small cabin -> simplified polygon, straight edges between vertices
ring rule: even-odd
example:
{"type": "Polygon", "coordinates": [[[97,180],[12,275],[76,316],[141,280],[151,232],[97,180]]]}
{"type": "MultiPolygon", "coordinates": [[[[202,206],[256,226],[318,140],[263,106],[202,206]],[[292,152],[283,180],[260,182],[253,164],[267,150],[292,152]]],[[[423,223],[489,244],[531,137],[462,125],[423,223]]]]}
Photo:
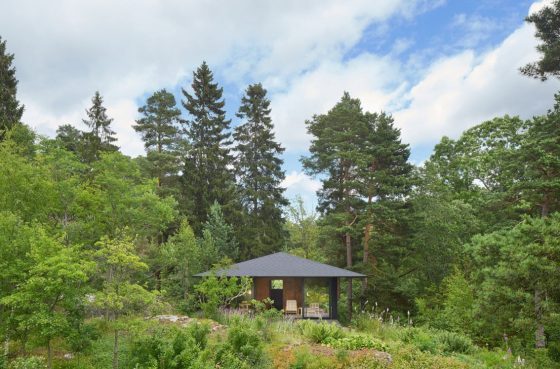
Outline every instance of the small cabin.
{"type": "MultiPolygon", "coordinates": [[[[250,277],[253,281],[252,295],[257,301],[269,298],[274,301],[273,306],[277,309],[300,318],[321,319],[338,319],[339,278],[365,278],[365,275],[282,252],[272,254],[235,264],[226,269],[219,270],[212,272],[219,276],[232,277],[250,277]]],[[[201,277],[210,275],[211,271],[196,275],[201,277]]]]}

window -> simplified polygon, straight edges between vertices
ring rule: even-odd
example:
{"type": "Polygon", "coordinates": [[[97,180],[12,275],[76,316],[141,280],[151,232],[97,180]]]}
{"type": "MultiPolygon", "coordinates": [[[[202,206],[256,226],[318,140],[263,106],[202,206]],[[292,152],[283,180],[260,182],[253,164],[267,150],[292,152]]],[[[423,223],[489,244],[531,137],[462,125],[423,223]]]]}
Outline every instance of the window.
{"type": "Polygon", "coordinates": [[[275,280],[271,280],[271,289],[283,289],[283,281],[282,279],[279,279],[275,280]]]}
{"type": "Polygon", "coordinates": [[[304,281],[304,316],[312,318],[329,318],[329,311],[330,293],[329,295],[330,285],[328,279],[316,279],[306,278],[304,281]]]}

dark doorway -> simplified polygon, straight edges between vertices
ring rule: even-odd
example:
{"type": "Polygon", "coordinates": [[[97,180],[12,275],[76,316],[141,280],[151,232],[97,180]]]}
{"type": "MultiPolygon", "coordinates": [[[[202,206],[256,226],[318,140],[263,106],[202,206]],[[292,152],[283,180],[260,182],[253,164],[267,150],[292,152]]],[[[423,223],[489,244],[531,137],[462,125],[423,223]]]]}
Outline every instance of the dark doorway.
{"type": "Polygon", "coordinates": [[[279,279],[280,280],[271,280],[270,293],[270,297],[274,302],[272,306],[278,310],[282,310],[284,308],[283,305],[283,280],[279,279]]]}

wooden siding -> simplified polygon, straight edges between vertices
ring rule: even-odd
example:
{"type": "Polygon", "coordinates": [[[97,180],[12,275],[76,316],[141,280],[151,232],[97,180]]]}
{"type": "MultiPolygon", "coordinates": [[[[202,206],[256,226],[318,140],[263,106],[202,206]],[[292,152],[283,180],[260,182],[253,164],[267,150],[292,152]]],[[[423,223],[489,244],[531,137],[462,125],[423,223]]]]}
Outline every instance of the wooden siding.
{"type": "Polygon", "coordinates": [[[296,300],[298,308],[303,306],[303,278],[285,278],[253,277],[254,289],[254,295],[257,300],[262,300],[270,296],[270,288],[271,280],[283,280],[283,304],[285,308],[286,300],[296,300]]]}

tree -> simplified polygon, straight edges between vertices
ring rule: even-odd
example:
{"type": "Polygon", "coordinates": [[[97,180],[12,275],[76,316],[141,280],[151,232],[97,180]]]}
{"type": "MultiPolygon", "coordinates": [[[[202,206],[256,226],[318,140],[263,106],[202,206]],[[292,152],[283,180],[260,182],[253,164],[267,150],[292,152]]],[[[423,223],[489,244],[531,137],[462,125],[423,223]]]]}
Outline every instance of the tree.
{"type": "Polygon", "coordinates": [[[89,275],[93,269],[93,263],[84,259],[78,248],[65,246],[57,239],[49,236],[39,225],[33,228],[33,235],[30,239],[30,268],[24,271],[25,275],[12,293],[0,300],[0,302],[13,310],[13,318],[17,323],[18,329],[26,331],[36,337],[47,346],[48,358],[48,368],[52,368],[52,340],[58,337],[68,336],[72,328],[73,316],[77,314],[83,317],[85,297],[89,275]]]}
{"type": "Polygon", "coordinates": [[[162,288],[169,294],[174,297],[181,298],[186,304],[193,282],[193,275],[197,273],[205,270],[203,264],[204,254],[194,233],[187,220],[185,218],[181,223],[177,233],[173,234],[161,248],[162,262],[162,288]]]}
{"type": "Polygon", "coordinates": [[[135,283],[132,278],[134,273],[148,269],[148,265],[142,262],[139,257],[134,251],[133,239],[121,230],[113,239],[105,236],[95,244],[98,248],[96,254],[103,278],[103,287],[95,295],[95,304],[104,310],[113,324],[114,329],[113,358],[112,369],[118,369],[119,341],[119,332],[121,328],[118,322],[119,318],[128,314],[145,310],[147,306],[154,302],[154,295],[139,284],[135,283]]]}
{"type": "MultiPolygon", "coordinates": [[[[363,201],[358,192],[360,185],[358,178],[358,166],[362,160],[364,139],[367,135],[368,127],[359,100],[351,98],[346,91],[341,100],[326,114],[314,116],[311,121],[306,121],[307,129],[312,138],[309,157],[302,158],[303,167],[308,174],[322,176],[322,189],[318,192],[319,202],[319,209],[330,223],[337,236],[341,236],[346,253],[346,267],[351,268],[353,264],[352,235],[355,230],[359,209],[363,207],[363,201]]],[[[348,282],[348,311],[350,317],[352,310],[351,302],[352,290],[352,284],[348,282]]]]}
{"type": "Polygon", "coordinates": [[[91,131],[84,133],[85,149],[85,160],[90,163],[99,159],[101,152],[108,152],[117,151],[118,147],[113,144],[117,139],[114,132],[110,126],[113,120],[107,116],[106,108],[103,105],[103,99],[98,91],[96,91],[92,99],[92,105],[86,112],[88,119],[84,119],[83,122],[91,131]]]}
{"type": "Polygon", "coordinates": [[[328,262],[323,248],[318,245],[319,231],[319,227],[317,223],[317,213],[306,210],[304,201],[299,195],[288,208],[286,227],[289,235],[288,240],[288,247],[290,252],[298,256],[322,262],[328,262]]]}
{"type": "Polygon", "coordinates": [[[203,227],[203,235],[202,246],[207,245],[207,248],[203,248],[202,252],[207,255],[204,259],[207,260],[206,267],[209,268],[216,262],[225,257],[226,257],[232,260],[237,260],[239,256],[239,248],[238,243],[235,237],[234,230],[232,226],[226,222],[220,205],[216,202],[211,206],[209,216],[203,227]]]}
{"type": "Polygon", "coordinates": [[[69,124],[59,126],[56,132],[56,138],[66,150],[72,152],[81,157],[83,156],[84,144],[84,133],[69,124]]]}
{"type": "Polygon", "coordinates": [[[536,30],[536,36],[543,42],[537,46],[537,50],[541,55],[541,59],[536,62],[528,64],[520,69],[523,74],[534,78],[538,78],[544,81],[550,76],[560,78],[560,0],[554,0],[551,4],[532,14],[527,17],[526,22],[535,24],[536,30]]]}
{"type": "Polygon", "coordinates": [[[16,69],[13,65],[14,55],[7,52],[6,47],[6,41],[0,37],[0,140],[2,140],[7,130],[8,130],[20,122],[24,110],[24,106],[20,104],[16,97],[18,81],[15,76],[16,69]]]}
{"type": "MultiPolygon", "coordinates": [[[[521,190],[521,196],[528,201],[532,208],[538,207],[541,218],[547,218],[551,212],[560,210],[560,94],[556,94],[554,107],[544,116],[533,118],[523,139],[519,153],[519,162],[524,164],[523,180],[515,184],[514,188],[521,190]]],[[[535,311],[537,323],[535,335],[537,348],[543,348],[546,344],[543,321],[542,317],[546,298],[546,290],[534,289],[535,311]]]]}
{"type": "Polygon", "coordinates": [[[205,61],[193,74],[192,95],[182,88],[185,99],[181,102],[192,118],[186,121],[184,130],[187,140],[187,147],[184,159],[183,182],[184,202],[183,209],[188,209],[194,230],[200,232],[202,225],[206,220],[211,205],[216,201],[222,205],[228,220],[235,207],[234,202],[234,179],[230,166],[233,160],[229,147],[231,143],[230,120],[225,119],[224,102],[222,98],[223,89],[219,87],[217,83],[213,83],[214,77],[205,61]]]}
{"type": "Polygon", "coordinates": [[[554,107],[546,115],[533,118],[528,124],[527,132],[523,135],[517,160],[523,171],[523,180],[515,183],[513,187],[521,192],[522,198],[529,202],[533,210],[537,208],[540,216],[545,217],[552,212],[560,210],[560,92],[555,97],[554,107]]]}
{"type": "MultiPolygon", "coordinates": [[[[402,220],[402,213],[404,202],[412,186],[411,174],[412,166],[408,161],[410,154],[410,149],[408,145],[401,142],[399,129],[395,127],[393,117],[384,113],[366,113],[365,118],[368,125],[368,131],[358,166],[359,178],[361,185],[358,191],[367,201],[362,221],[364,229],[362,261],[366,272],[371,272],[377,268],[377,260],[375,255],[370,255],[370,244],[373,238],[377,240],[377,250],[388,253],[399,254],[394,249],[398,245],[403,244],[402,235],[398,235],[399,221],[390,221],[396,219],[402,220]],[[395,242],[391,241],[384,245],[380,244],[383,239],[387,239],[389,235],[391,239],[402,238],[395,242]],[[373,232],[375,237],[371,237],[373,232]]],[[[367,278],[362,281],[362,291],[364,295],[367,288],[367,278]]]]}
{"type": "Polygon", "coordinates": [[[527,217],[520,223],[512,228],[474,237],[468,250],[473,262],[473,277],[478,286],[480,310],[477,316],[483,319],[481,323],[484,336],[498,341],[504,332],[511,337],[517,335],[527,343],[533,342],[535,348],[543,348],[546,343],[544,323],[549,316],[558,309],[560,278],[558,267],[560,260],[560,213],[555,213],[547,217],[527,217]]]}
{"type": "Polygon", "coordinates": [[[235,128],[234,138],[237,144],[235,150],[237,154],[235,162],[236,175],[238,180],[240,196],[245,215],[243,231],[240,235],[243,247],[242,253],[244,257],[249,258],[260,256],[280,249],[283,245],[285,236],[283,226],[282,207],[289,204],[283,195],[284,189],[280,185],[285,176],[281,167],[283,162],[279,156],[285,151],[275,140],[272,121],[270,117],[270,102],[266,96],[267,91],[259,84],[254,84],[247,88],[237,115],[244,122],[235,128]]]}
{"type": "Polygon", "coordinates": [[[162,193],[163,187],[168,187],[164,193],[170,193],[169,188],[176,177],[178,173],[177,142],[178,138],[178,125],[180,121],[180,111],[176,106],[175,96],[163,89],[156,92],[148,98],[146,104],[138,109],[142,116],[133,127],[137,132],[141,133],[147,153],[147,159],[150,164],[150,174],[157,178],[158,188],[162,193]]]}

